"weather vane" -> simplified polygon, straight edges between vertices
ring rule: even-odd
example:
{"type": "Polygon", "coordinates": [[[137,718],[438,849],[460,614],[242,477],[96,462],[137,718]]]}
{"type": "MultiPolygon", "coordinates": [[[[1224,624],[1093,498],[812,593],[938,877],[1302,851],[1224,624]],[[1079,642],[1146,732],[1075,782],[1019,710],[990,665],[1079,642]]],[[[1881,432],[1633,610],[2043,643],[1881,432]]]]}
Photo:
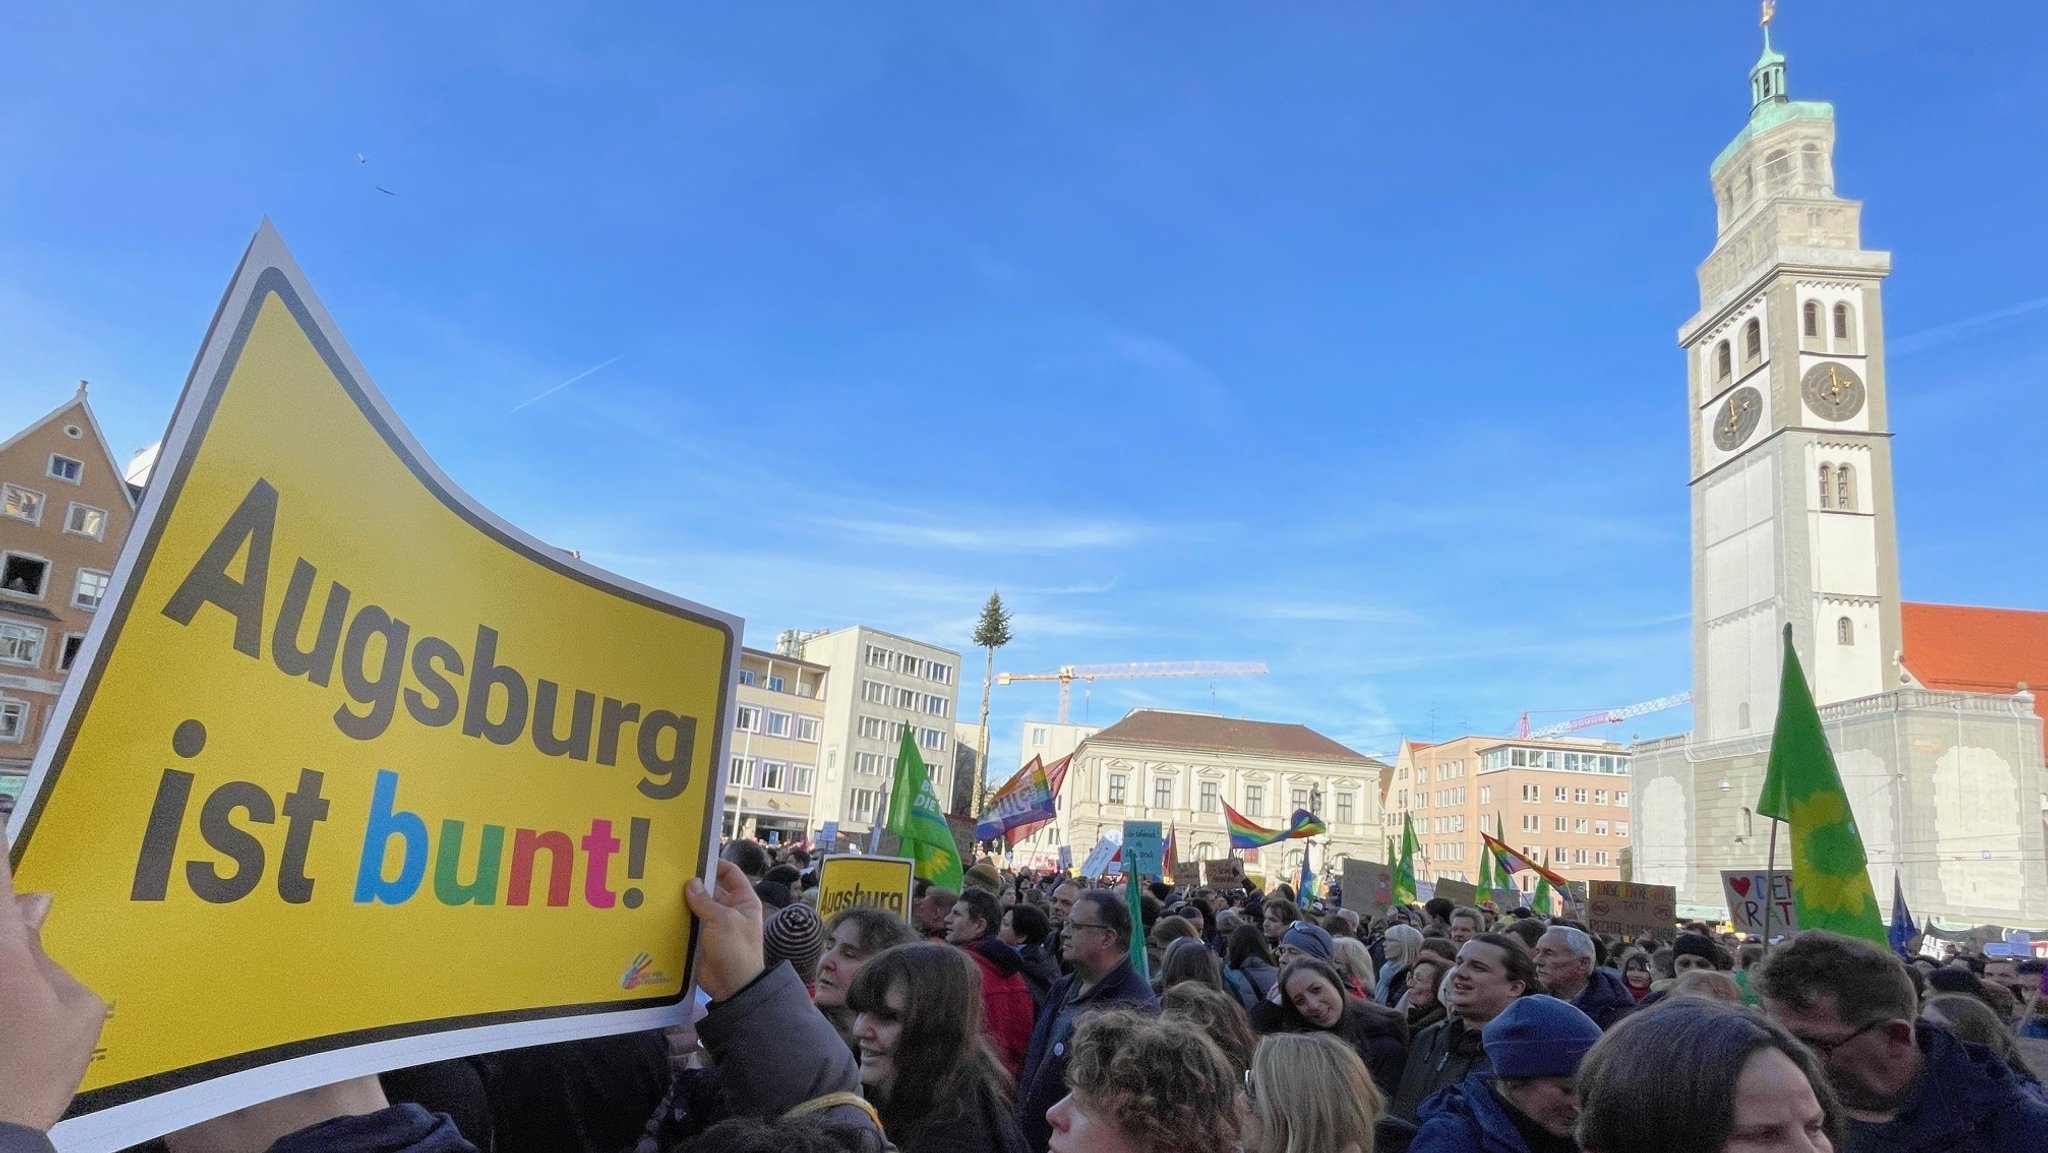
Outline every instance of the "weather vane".
{"type": "Polygon", "coordinates": [[[1775,10],[1775,0],[1762,0],[1760,26],[1768,28],[1774,18],[1775,10]]]}

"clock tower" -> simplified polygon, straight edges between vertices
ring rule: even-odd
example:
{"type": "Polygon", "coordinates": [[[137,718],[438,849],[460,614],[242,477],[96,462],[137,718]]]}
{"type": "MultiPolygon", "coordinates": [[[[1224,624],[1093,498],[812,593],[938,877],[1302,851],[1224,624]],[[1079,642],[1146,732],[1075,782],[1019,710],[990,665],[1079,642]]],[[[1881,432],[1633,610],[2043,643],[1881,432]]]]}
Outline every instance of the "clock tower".
{"type": "Polygon", "coordinates": [[[1788,624],[1820,705],[1898,688],[1902,642],[1880,290],[1891,258],[1860,246],[1860,203],[1836,196],[1832,158],[1836,124],[1830,103],[1792,100],[1786,90],[1786,59],[1771,47],[1767,16],[1763,53],[1751,72],[1749,121],[1713,162],[1711,180],[1717,211],[1717,243],[1698,271],[1700,310],[1679,331],[1688,364],[1694,581],[1695,740],[1704,743],[1770,734],[1776,713],[1783,627],[1788,624]]]}

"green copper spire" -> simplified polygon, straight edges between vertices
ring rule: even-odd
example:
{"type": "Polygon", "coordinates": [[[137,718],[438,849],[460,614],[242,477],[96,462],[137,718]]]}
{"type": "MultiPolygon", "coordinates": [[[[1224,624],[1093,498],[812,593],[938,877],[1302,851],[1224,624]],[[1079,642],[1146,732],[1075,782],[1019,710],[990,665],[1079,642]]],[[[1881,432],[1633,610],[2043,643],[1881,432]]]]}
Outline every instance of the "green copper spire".
{"type": "Polygon", "coordinates": [[[1764,44],[1762,54],[1750,74],[1752,93],[1752,114],[1768,103],[1784,103],[1787,99],[1785,85],[1785,57],[1773,48],[1770,38],[1770,24],[1774,16],[1775,4],[1770,0],[1765,0],[1761,22],[1764,44]]]}

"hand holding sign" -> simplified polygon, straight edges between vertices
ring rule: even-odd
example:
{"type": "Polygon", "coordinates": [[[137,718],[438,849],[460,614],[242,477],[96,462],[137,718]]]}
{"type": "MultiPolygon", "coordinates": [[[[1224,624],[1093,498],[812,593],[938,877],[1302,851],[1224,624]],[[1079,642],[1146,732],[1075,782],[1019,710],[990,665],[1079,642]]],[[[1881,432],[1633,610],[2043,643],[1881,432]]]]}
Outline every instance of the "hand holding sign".
{"type": "Polygon", "coordinates": [[[702,931],[698,959],[698,985],[713,1001],[724,1000],[749,985],[764,969],[762,904],[744,873],[732,862],[720,860],[717,867],[717,888],[715,893],[696,877],[686,882],[685,895],[691,911],[697,917],[702,931]]]}
{"type": "Polygon", "coordinates": [[[107,1006],[41,950],[39,930],[50,904],[40,893],[16,897],[5,836],[0,833],[0,1023],[0,1121],[45,1131],[64,1114],[89,1062],[107,1014],[107,1006]]]}

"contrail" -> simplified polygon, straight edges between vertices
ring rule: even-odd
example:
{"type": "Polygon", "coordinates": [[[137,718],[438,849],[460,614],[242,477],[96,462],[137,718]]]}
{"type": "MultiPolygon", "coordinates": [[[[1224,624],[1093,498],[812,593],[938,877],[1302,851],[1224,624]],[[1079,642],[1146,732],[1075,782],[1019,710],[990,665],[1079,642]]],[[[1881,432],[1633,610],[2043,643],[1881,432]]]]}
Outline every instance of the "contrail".
{"type": "Polygon", "coordinates": [[[1889,343],[1889,351],[1895,356],[1909,355],[1950,342],[1976,329],[2044,309],[2048,309],[2048,297],[2042,297],[1975,316],[1937,326],[1904,336],[1889,343]]]}
{"type": "Polygon", "coordinates": [[[581,372],[515,406],[510,412],[515,413],[540,401],[596,373],[623,358],[624,354],[620,354],[581,372]]]}

